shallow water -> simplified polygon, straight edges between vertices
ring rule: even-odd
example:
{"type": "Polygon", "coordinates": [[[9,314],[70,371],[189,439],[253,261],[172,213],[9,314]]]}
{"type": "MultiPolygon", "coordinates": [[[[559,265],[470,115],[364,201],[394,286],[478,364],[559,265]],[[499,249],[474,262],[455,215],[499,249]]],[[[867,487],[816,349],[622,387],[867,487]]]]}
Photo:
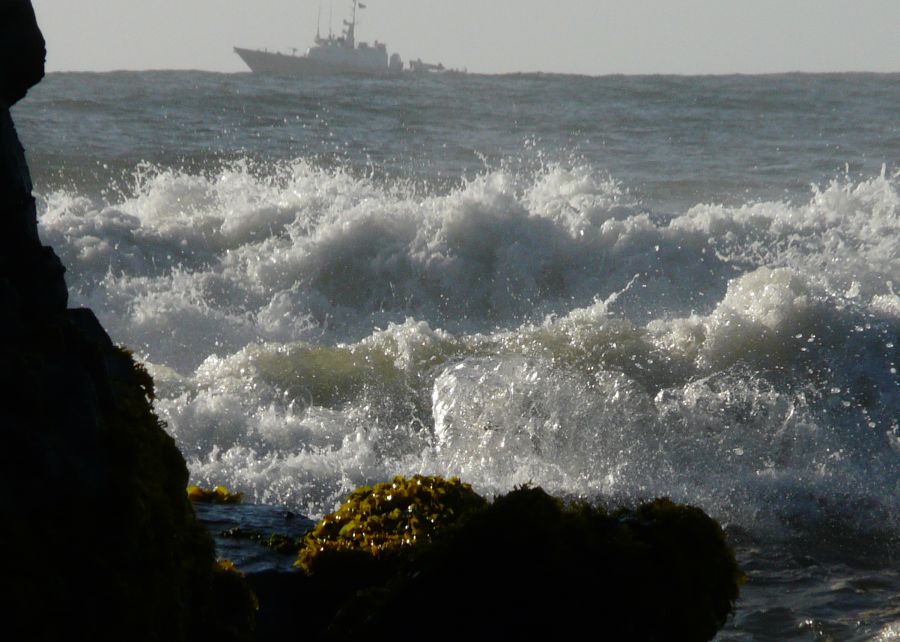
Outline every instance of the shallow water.
{"type": "Polygon", "coordinates": [[[456,76],[314,81],[191,72],[119,72],[107,74],[50,74],[14,111],[39,196],[41,234],[67,265],[71,305],[91,306],[115,340],[135,349],[158,383],[157,409],[188,460],[193,483],[227,486],[258,502],[318,519],[356,486],[411,473],[459,475],[487,497],[528,481],[557,494],[625,504],[660,495],[699,506],[724,524],[750,580],[721,640],[900,640],[900,398],[897,373],[900,335],[899,76],[862,74],[696,77],[456,76]]]}

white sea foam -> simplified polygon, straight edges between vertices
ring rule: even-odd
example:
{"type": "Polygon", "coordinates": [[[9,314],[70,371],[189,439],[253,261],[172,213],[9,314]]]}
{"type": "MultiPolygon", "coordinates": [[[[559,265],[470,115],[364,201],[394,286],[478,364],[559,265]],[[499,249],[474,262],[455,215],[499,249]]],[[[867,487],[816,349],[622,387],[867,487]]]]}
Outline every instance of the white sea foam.
{"type": "Polygon", "coordinates": [[[73,304],[91,305],[115,339],[139,351],[158,383],[157,409],[186,454],[195,481],[227,484],[260,501],[283,501],[319,516],[353,486],[403,472],[461,474],[488,493],[530,481],[564,493],[632,497],[666,494],[698,504],[739,523],[757,524],[761,506],[779,503],[776,521],[813,508],[840,506],[899,528],[900,444],[898,377],[900,214],[896,176],[817,187],[806,204],[768,202],[732,207],[705,203],[665,218],[642,209],[617,182],[585,166],[547,166],[534,174],[493,170],[446,192],[428,192],[297,161],[263,169],[242,161],[203,175],[142,165],[131,192],[103,200],[63,191],[44,196],[40,231],[66,263],[73,304]]]}
{"type": "Polygon", "coordinates": [[[875,642],[896,642],[900,641],[900,622],[893,622],[886,625],[882,628],[874,639],[875,642]]]}

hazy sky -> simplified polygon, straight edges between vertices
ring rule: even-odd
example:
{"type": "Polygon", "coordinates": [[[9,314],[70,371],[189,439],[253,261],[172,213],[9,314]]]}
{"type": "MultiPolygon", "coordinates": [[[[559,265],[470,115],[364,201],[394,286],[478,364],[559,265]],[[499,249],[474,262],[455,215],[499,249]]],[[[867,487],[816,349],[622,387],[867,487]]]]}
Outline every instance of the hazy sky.
{"type": "MultiPolygon", "coordinates": [[[[756,73],[790,71],[900,71],[900,0],[363,0],[368,7],[360,12],[357,30],[359,40],[380,40],[405,60],[417,58],[475,72],[543,71],[591,74],[626,73],[756,73]]],[[[198,69],[229,72],[247,70],[232,50],[233,45],[285,51],[294,46],[302,51],[313,42],[320,5],[322,31],[327,33],[331,9],[335,32],[349,12],[351,0],[32,0],[48,45],[47,70],[198,69]]]]}

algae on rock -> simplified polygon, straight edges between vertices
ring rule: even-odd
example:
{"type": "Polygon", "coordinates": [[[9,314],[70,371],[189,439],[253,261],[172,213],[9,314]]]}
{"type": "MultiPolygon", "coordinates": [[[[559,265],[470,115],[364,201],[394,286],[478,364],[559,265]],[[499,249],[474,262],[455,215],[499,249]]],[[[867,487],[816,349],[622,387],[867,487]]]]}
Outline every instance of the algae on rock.
{"type": "Polygon", "coordinates": [[[151,407],[152,382],[128,351],[114,346],[88,311],[71,310],[55,319],[45,319],[25,341],[0,347],[4,362],[14,367],[0,372],[0,417],[7,443],[0,460],[6,497],[7,526],[0,532],[0,546],[11,554],[3,572],[8,598],[2,606],[6,625],[20,624],[28,632],[20,639],[169,640],[251,640],[255,613],[252,596],[243,579],[217,569],[213,541],[197,519],[185,494],[188,472],[183,458],[151,407]]]}
{"type": "Polygon", "coordinates": [[[415,475],[409,479],[396,475],[392,481],[359,488],[352,492],[338,510],[325,516],[305,537],[295,565],[308,573],[315,573],[324,558],[344,551],[350,553],[360,552],[375,558],[397,552],[404,548],[428,542],[435,536],[464,520],[471,513],[486,506],[486,501],[472,490],[471,486],[454,477],[447,480],[437,476],[415,475]]]}
{"type": "Polygon", "coordinates": [[[542,640],[573,636],[615,640],[710,641],[732,613],[744,577],[718,523],[699,509],[662,498],[633,507],[610,510],[583,502],[566,502],[537,487],[522,486],[488,502],[459,480],[417,475],[355,490],[338,510],[322,519],[305,537],[295,565],[301,570],[293,579],[271,576],[252,578],[269,599],[261,597],[261,624],[270,635],[288,625],[292,613],[304,612],[308,640],[387,640],[418,634],[430,640],[489,639],[542,640]]]}

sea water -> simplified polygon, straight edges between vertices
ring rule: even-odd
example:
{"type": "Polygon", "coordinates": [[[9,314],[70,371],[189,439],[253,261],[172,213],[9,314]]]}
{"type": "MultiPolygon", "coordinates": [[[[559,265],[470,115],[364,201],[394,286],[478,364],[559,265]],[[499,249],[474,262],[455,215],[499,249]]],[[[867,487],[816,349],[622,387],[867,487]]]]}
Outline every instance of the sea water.
{"type": "Polygon", "coordinates": [[[62,256],[72,306],[91,306],[116,342],[132,348],[157,381],[156,409],[188,461],[193,484],[226,486],[254,504],[284,507],[315,520],[331,510],[355,487],[413,473],[457,475],[487,497],[530,483],[560,496],[624,505],[663,495],[700,507],[722,523],[748,577],[735,614],[717,640],[899,640],[900,621],[900,75],[863,74],[684,77],[481,76],[465,75],[299,79],[193,72],[52,73],[13,111],[33,173],[42,240],[62,256]]]}

